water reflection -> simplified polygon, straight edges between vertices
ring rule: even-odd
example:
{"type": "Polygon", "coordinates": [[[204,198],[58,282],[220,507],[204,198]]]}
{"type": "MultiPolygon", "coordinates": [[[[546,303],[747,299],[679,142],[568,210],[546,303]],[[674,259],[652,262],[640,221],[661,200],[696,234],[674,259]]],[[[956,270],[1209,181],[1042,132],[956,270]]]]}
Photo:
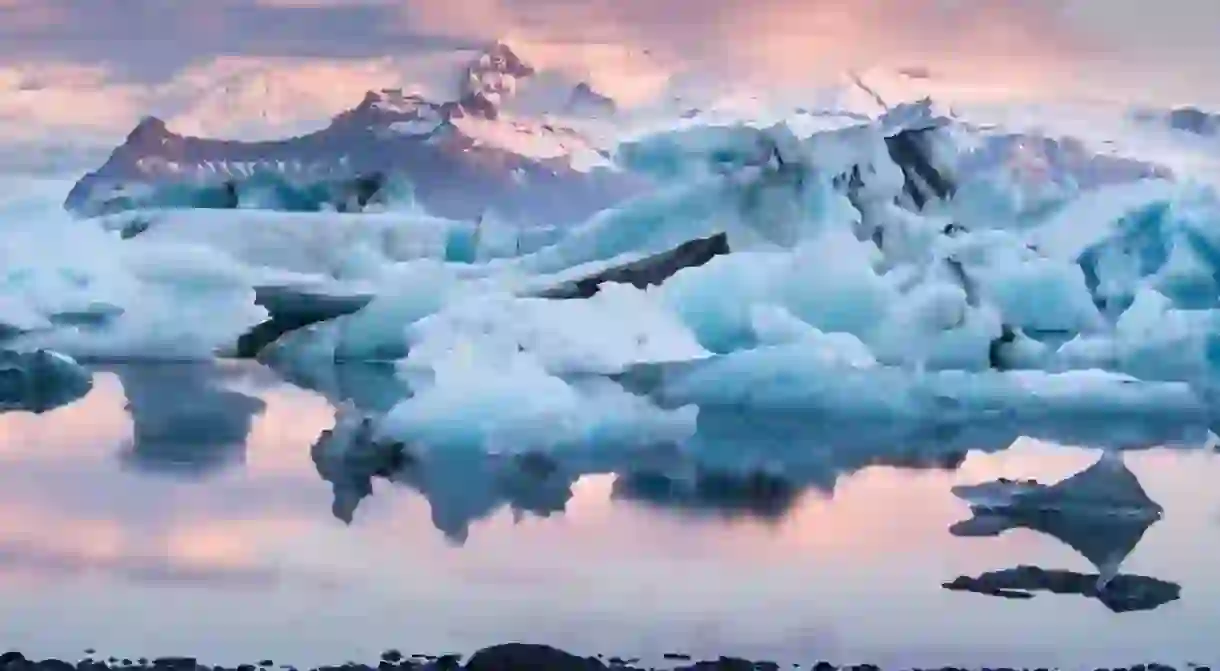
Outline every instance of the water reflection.
{"type": "Polygon", "coordinates": [[[452,543],[466,543],[471,525],[505,507],[518,519],[531,515],[544,518],[564,511],[576,482],[587,476],[614,475],[611,499],[679,512],[780,521],[808,494],[831,496],[842,479],[872,467],[952,472],[962,465],[968,452],[1003,452],[1023,436],[1019,431],[1048,440],[1118,450],[1132,450],[1177,443],[1195,445],[1195,428],[1144,416],[1097,423],[1049,422],[1018,427],[1002,415],[991,422],[913,427],[898,424],[832,423],[825,418],[792,412],[766,412],[705,408],[699,413],[695,435],[683,444],[571,448],[553,452],[490,453],[475,449],[376,442],[373,429],[377,419],[398,399],[410,394],[391,368],[342,365],[328,375],[296,376],[297,383],[314,385],[340,407],[334,428],[323,432],[309,450],[318,474],[333,487],[333,516],[350,525],[362,503],[373,494],[376,479],[415,490],[429,503],[434,524],[452,543]]]}
{"type": "Polygon", "coordinates": [[[120,458],[124,465],[135,469],[184,476],[201,477],[245,462],[247,440],[253,421],[266,409],[263,400],[228,387],[239,373],[231,366],[215,362],[188,365],[155,363],[127,363],[100,369],[117,375],[127,400],[126,408],[134,427],[130,444],[123,448],[120,458]]]}
{"type": "Polygon", "coordinates": [[[356,362],[339,365],[325,365],[309,366],[291,357],[284,357],[282,364],[277,361],[277,373],[285,380],[297,386],[317,392],[336,406],[349,402],[360,410],[371,415],[387,413],[397,403],[411,395],[410,387],[397,375],[394,363],[356,362]]]}
{"type": "MultiPolygon", "coordinates": [[[[691,444],[499,455],[372,444],[368,424],[400,395],[390,370],[348,368],[321,376],[320,394],[268,380],[266,373],[222,366],[179,376],[115,368],[99,375],[89,397],[43,416],[4,415],[0,426],[0,638],[42,655],[65,655],[91,646],[144,655],[206,650],[221,664],[269,656],[284,663],[313,664],[374,657],[387,645],[424,651],[464,650],[507,639],[540,640],[579,651],[649,657],[676,649],[707,658],[726,653],[795,661],[818,657],[911,666],[1003,664],[1016,667],[1125,663],[1137,657],[1184,663],[1214,650],[1210,629],[1220,622],[1220,588],[1210,558],[1220,551],[1208,494],[1220,468],[1211,452],[1135,452],[1126,458],[1167,516],[1144,530],[1012,517],[985,526],[1006,531],[983,541],[944,531],[962,518],[964,506],[949,493],[954,485],[1001,475],[1055,479],[1089,463],[1092,454],[1061,447],[1000,446],[999,429],[980,451],[965,438],[917,441],[891,427],[821,426],[813,419],[705,413],[691,444]],[[948,576],[977,576],[1018,562],[1079,573],[1038,578],[1056,589],[1098,580],[1085,566],[1129,553],[1120,576],[1156,575],[1186,586],[1189,597],[1159,607],[1156,619],[1118,618],[1091,600],[1038,598],[1021,604],[952,594],[940,586],[948,576]],[[225,440],[178,435],[190,464],[244,464],[242,468],[193,467],[207,478],[182,478],[180,468],[115,468],[134,459],[141,421],[158,427],[166,444],[175,437],[156,400],[179,393],[212,410],[197,413],[224,427],[225,440]],[[190,608],[164,608],[167,598],[185,599],[190,608]],[[114,446],[132,445],[119,463],[114,446]],[[206,455],[215,449],[232,456],[218,461],[206,455]],[[260,401],[258,410],[232,394],[260,401]]],[[[1100,428],[1102,437],[1129,447],[1158,428],[1100,428]]]]}
{"type": "Polygon", "coordinates": [[[963,576],[943,585],[946,589],[1019,599],[1032,598],[1034,591],[1048,591],[1059,594],[1075,594],[1096,599],[1116,613],[1154,609],[1179,598],[1181,585],[1147,577],[1119,574],[1120,565],[1132,553],[1150,527],[1161,520],[1164,508],[1149,497],[1135,474],[1123,463],[1121,456],[1109,452],[1088,468],[1049,487],[1035,481],[1015,481],[1005,478],[982,484],[954,487],[954,494],[970,503],[974,517],[950,527],[950,534],[961,537],[994,537],[1014,529],[1025,529],[1056,538],[1088,559],[1097,569],[1096,575],[1022,565],[1011,569],[986,572],[975,578],[963,576]]]}
{"type": "Polygon", "coordinates": [[[1054,570],[1024,565],[1004,570],[984,572],[977,577],[961,576],[943,586],[947,589],[1020,599],[1031,598],[1034,591],[1047,591],[1058,594],[1075,594],[1097,600],[1116,613],[1153,610],[1179,598],[1182,591],[1179,584],[1145,576],[1118,573],[1119,566],[1135,549],[1146,532],[1158,520],[1131,518],[1082,518],[1055,513],[1011,514],[984,514],[954,525],[949,530],[954,536],[965,537],[996,536],[1013,529],[1025,529],[1053,537],[1081,554],[1096,567],[1097,572],[1089,574],[1060,569],[1054,570]]]}

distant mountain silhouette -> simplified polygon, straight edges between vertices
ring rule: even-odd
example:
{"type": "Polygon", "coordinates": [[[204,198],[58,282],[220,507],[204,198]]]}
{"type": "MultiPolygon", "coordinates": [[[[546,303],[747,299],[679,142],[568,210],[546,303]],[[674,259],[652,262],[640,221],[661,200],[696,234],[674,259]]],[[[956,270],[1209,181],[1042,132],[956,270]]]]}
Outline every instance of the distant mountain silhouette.
{"type": "MultiPolygon", "coordinates": [[[[162,119],[149,116],[141,121],[101,167],[81,178],[64,202],[68,210],[87,216],[100,213],[121,193],[184,184],[214,187],[259,177],[271,177],[305,185],[349,181],[371,175],[403,177],[412,184],[418,202],[432,214],[455,219],[476,219],[489,209],[504,217],[545,225],[579,220],[634,193],[643,184],[610,170],[580,171],[567,156],[533,155],[522,147],[532,140],[572,139],[575,132],[546,125],[524,127],[501,119],[501,104],[515,93],[518,81],[532,76],[535,71],[505,45],[497,44],[474,61],[466,70],[458,100],[437,102],[395,88],[369,92],[356,107],[338,114],[324,130],[283,140],[250,142],[182,136],[170,130],[162,119]],[[462,131],[460,120],[468,120],[490,129],[491,136],[512,138],[510,143],[462,131]]],[[[573,100],[597,94],[572,91],[573,100]]]]}

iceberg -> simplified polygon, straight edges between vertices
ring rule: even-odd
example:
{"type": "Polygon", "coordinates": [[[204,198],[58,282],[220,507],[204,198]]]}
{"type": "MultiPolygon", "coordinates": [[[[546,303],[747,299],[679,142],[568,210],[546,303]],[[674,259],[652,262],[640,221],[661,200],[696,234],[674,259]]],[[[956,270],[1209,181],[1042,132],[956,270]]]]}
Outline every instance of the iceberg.
{"type": "Polygon", "coordinates": [[[24,411],[40,414],[71,403],[85,396],[92,388],[92,374],[70,357],[48,350],[19,351],[0,349],[0,412],[24,411]]]}
{"type": "MultiPolygon", "coordinates": [[[[952,125],[925,103],[897,108],[876,122],[799,138],[784,125],[693,128],[637,139],[619,148],[624,166],[662,181],[663,187],[566,229],[540,248],[504,258],[410,261],[380,276],[385,285],[358,311],[285,336],[273,347],[278,360],[393,360],[415,394],[381,425],[385,437],[445,444],[537,440],[538,424],[565,426],[543,445],[569,444],[601,424],[584,424],[577,399],[587,394],[643,413],[745,407],[768,412],[802,411],[841,419],[967,424],[1001,416],[1014,423],[1111,421],[1121,416],[1176,417],[1187,427],[1203,426],[1210,411],[1210,316],[1173,298],[1155,311],[1145,299],[1117,312],[1099,299],[1089,250],[1126,230],[1116,221],[1148,199],[1179,198],[1182,192],[1159,177],[1117,187],[1144,174],[1138,167],[1080,161],[1099,190],[1127,188],[1138,194],[1091,220],[1107,224],[1068,234],[1069,211],[1053,210],[1016,228],[992,224],[976,212],[954,209],[964,178],[954,153],[952,125]],[[510,396],[538,399],[537,407],[500,408],[510,396]],[[461,420],[472,412],[483,417],[480,427],[461,420]],[[1134,327],[1157,322],[1161,332],[1134,327]],[[1140,349],[1157,342],[1156,355],[1140,349]],[[1193,347],[1179,346],[1188,333],[1193,347]]],[[[1164,274],[1179,287],[1208,256],[1180,252],[1164,274]]],[[[1203,221],[1207,201],[1178,205],[1179,221],[1203,221]]],[[[1058,171],[1070,174],[1084,148],[1059,151],[1058,171]]]]}
{"type": "Polygon", "coordinates": [[[374,436],[389,443],[482,450],[517,443],[525,450],[589,449],[592,443],[687,442],[703,416],[744,409],[767,414],[799,413],[847,423],[889,422],[914,436],[923,428],[985,425],[997,435],[1026,427],[1114,422],[1136,442],[1176,422],[1184,445],[1214,413],[1220,242],[1214,231],[1220,206],[1213,190],[1144,161],[1078,140],[969,123],[925,100],[889,108],[876,117],[812,130],[795,122],[710,125],[689,120],[615,139],[601,178],[559,161],[510,152],[479,133],[519,122],[502,105],[531,74],[509,49],[474,63],[460,100],[438,105],[401,91],[378,91],[319,133],[279,143],[234,143],[181,137],[148,120],[99,172],[83,180],[69,200],[79,214],[121,180],[132,202],[84,221],[33,210],[25,199],[0,212],[6,224],[0,291],[0,332],[13,347],[54,349],[84,360],[255,357],[300,378],[325,380],[336,362],[380,363],[391,369],[410,395],[379,400],[374,436]],[[581,189],[604,178],[633,187],[600,199],[581,189]],[[431,155],[438,175],[419,177],[407,169],[431,155]]]}

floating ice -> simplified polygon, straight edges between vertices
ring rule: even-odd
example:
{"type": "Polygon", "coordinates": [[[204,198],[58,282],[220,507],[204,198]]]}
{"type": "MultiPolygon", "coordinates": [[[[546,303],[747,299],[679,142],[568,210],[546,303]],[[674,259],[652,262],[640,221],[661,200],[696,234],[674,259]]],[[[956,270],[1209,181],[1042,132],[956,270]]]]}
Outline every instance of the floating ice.
{"type": "Polygon", "coordinates": [[[676,442],[693,433],[696,409],[692,407],[663,410],[601,378],[568,381],[551,374],[536,354],[512,350],[507,353],[461,340],[457,346],[430,362],[430,379],[418,378],[415,395],[396,406],[379,426],[379,437],[425,445],[513,451],[593,444],[630,444],[676,442]]]}
{"type": "Polygon", "coordinates": [[[242,183],[235,210],[148,209],[79,222],[32,212],[27,201],[0,211],[5,224],[0,280],[0,333],[22,347],[51,347],[74,355],[170,358],[235,353],[242,334],[265,335],[250,352],[297,372],[354,360],[391,362],[413,393],[376,424],[378,436],[402,442],[556,448],[603,440],[659,442],[688,439],[699,412],[736,408],[901,422],[1065,422],[1070,419],[1172,418],[1192,427],[1209,414],[1217,363],[1220,200],[1207,188],[1174,181],[1143,163],[1104,159],[1081,143],[992,134],[941,117],[925,102],[895,108],[876,121],[807,135],[781,125],[696,126],[637,138],[618,147],[619,168],[652,181],[654,188],[575,224],[531,226],[493,214],[458,222],[425,214],[404,194],[404,206],[352,213],[252,211],[240,202],[283,186],[242,183]],[[269,291],[296,292],[357,308],[287,319],[259,304],[269,291]],[[646,282],[637,270],[659,258],[674,262],[646,282]],[[709,239],[725,243],[708,254],[674,254],[709,239]],[[1042,182],[1012,162],[1029,159],[1042,182]]]}
{"type": "Polygon", "coordinates": [[[23,411],[42,413],[72,402],[84,396],[92,387],[92,375],[70,357],[46,350],[23,351],[0,350],[0,411],[23,411]]]}

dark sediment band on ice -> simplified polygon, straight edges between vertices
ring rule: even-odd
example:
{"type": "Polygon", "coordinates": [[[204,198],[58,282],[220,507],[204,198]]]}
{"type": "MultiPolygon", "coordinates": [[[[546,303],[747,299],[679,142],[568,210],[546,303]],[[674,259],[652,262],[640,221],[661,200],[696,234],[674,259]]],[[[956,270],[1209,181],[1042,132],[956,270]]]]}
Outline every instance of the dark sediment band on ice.
{"type": "MultiPolygon", "coordinates": [[[[347,663],[340,665],[318,667],[310,671],[597,671],[613,669],[636,671],[659,668],[680,671],[777,671],[782,668],[818,671],[882,671],[879,667],[869,664],[837,665],[824,661],[782,664],[772,661],[752,661],[740,658],[724,657],[707,661],[693,661],[690,655],[668,652],[659,666],[640,666],[640,660],[606,656],[582,657],[545,645],[510,643],[482,649],[465,659],[460,654],[438,655],[407,654],[390,649],[374,664],[347,663]]],[[[16,652],[0,653],[0,671],[107,671],[118,669],[133,671],[265,671],[269,669],[296,669],[286,665],[276,665],[272,659],[233,667],[209,666],[192,657],[175,657],[150,659],[98,659],[91,657],[74,664],[57,659],[31,660],[16,652]]],[[[1176,671],[1171,666],[1142,663],[1126,667],[1115,667],[1110,671],[1176,671]]],[[[942,667],[939,671],[965,671],[966,667],[942,667]]],[[[1207,666],[1191,665],[1192,671],[1211,671],[1207,666]]],[[[984,666],[982,671],[993,671],[984,666]]]]}
{"type": "Polygon", "coordinates": [[[337,296],[314,293],[290,287],[257,287],[255,303],[268,311],[269,318],[251,329],[238,339],[235,355],[240,358],[254,358],[265,348],[287,333],[315,324],[359,311],[372,300],[372,296],[364,295],[337,296]]]}
{"type": "Polygon", "coordinates": [[[537,296],[550,299],[580,299],[589,298],[597,294],[603,284],[629,284],[641,289],[659,285],[683,269],[702,266],[718,256],[730,254],[730,249],[727,236],[724,232],[707,237],[690,240],[670,250],[633,262],[610,268],[590,276],[542,291],[537,296]]]}
{"type": "MultiPolygon", "coordinates": [[[[268,311],[270,317],[238,338],[235,354],[238,358],[255,358],[267,347],[289,332],[357,312],[366,306],[374,297],[367,295],[328,295],[291,287],[256,287],[255,303],[268,311]]],[[[609,268],[587,277],[544,290],[535,295],[540,298],[561,300],[590,298],[598,293],[602,285],[609,283],[628,284],[641,288],[659,285],[683,269],[705,265],[715,257],[730,253],[727,235],[720,233],[709,237],[690,240],[670,250],[629,263],[609,268]]]]}

